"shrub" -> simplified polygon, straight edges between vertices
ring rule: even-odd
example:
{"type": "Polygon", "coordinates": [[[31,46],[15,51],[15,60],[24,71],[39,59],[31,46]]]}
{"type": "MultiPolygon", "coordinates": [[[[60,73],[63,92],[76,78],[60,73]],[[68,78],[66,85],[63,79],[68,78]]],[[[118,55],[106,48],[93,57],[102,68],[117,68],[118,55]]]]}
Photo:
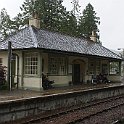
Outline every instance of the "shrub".
{"type": "Polygon", "coordinates": [[[4,66],[0,66],[0,90],[2,86],[3,88],[5,84],[6,86],[6,67],[4,66]]]}

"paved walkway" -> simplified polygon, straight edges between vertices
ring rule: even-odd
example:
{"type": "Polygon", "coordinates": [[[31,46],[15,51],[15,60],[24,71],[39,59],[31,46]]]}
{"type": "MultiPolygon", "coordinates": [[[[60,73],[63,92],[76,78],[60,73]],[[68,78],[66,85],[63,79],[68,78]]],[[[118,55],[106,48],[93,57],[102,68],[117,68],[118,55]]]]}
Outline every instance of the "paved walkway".
{"type": "Polygon", "coordinates": [[[0,102],[11,100],[21,99],[23,98],[27,98],[39,96],[42,96],[54,94],[63,93],[75,91],[84,90],[92,89],[97,88],[108,87],[113,86],[124,85],[123,83],[111,83],[107,84],[100,84],[90,85],[92,84],[88,85],[84,84],[86,85],[71,86],[67,87],[56,88],[48,90],[42,91],[38,91],[24,90],[20,90],[4,91],[0,91],[0,102]]]}

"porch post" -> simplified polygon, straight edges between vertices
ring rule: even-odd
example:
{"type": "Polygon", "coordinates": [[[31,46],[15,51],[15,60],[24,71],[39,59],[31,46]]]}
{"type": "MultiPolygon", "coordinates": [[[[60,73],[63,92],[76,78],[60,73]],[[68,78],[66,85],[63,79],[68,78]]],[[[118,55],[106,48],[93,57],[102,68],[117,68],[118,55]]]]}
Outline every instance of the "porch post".
{"type": "Polygon", "coordinates": [[[12,51],[11,47],[11,43],[12,42],[8,41],[8,63],[7,76],[8,90],[12,91],[11,90],[11,55],[12,51]]]}
{"type": "Polygon", "coordinates": [[[24,52],[22,50],[22,59],[21,66],[22,64],[21,71],[21,87],[24,88],[24,52]]]}
{"type": "Polygon", "coordinates": [[[43,88],[42,87],[42,69],[43,71],[42,67],[42,63],[43,65],[42,60],[42,52],[40,52],[40,55],[39,60],[40,60],[39,64],[40,66],[39,71],[40,83],[40,92],[43,88]]]}

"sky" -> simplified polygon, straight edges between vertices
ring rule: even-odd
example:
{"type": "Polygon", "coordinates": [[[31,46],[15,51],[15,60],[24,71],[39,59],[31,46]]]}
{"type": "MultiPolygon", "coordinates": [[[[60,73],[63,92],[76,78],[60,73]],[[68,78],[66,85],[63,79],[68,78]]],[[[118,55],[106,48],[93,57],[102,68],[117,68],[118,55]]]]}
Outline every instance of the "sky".
{"type": "MultiPolygon", "coordinates": [[[[84,8],[85,10],[86,5],[89,3],[91,3],[94,8],[94,9],[97,14],[96,16],[100,17],[100,22],[101,22],[99,27],[98,27],[100,31],[100,41],[101,41],[103,46],[110,49],[116,50],[119,48],[124,49],[124,29],[124,13],[123,15],[124,9],[124,0],[79,0],[79,3],[81,7],[81,13],[84,8]]],[[[20,12],[20,7],[24,1],[25,0],[0,0],[0,11],[2,8],[6,8],[8,14],[12,17],[16,16],[17,13],[20,12]]],[[[64,1],[63,5],[68,9],[66,10],[71,10],[72,8],[71,0],[64,0],[64,1]]]]}

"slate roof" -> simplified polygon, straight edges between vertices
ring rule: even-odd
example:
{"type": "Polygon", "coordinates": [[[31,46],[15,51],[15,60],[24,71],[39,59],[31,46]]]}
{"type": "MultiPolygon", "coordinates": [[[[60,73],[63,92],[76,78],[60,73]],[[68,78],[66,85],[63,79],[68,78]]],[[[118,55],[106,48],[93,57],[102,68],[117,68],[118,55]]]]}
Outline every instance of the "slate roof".
{"type": "Polygon", "coordinates": [[[6,50],[8,47],[8,41],[11,41],[13,50],[14,49],[23,49],[28,48],[26,49],[34,48],[38,48],[51,50],[55,50],[65,52],[70,52],[88,55],[93,55],[103,57],[105,57],[117,59],[122,59],[120,56],[111,51],[100,44],[99,43],[95,43],[92,41],[82,38],[78,38],[66,35],[62,35],[62,34],[56,32],[52,32],[44,30],[40,30],[33,27],[34,26],[30,26],[20,31],[16,34],[12,36],[11,36],[7,39],[0,43],[0,50],[6,50]]]}

